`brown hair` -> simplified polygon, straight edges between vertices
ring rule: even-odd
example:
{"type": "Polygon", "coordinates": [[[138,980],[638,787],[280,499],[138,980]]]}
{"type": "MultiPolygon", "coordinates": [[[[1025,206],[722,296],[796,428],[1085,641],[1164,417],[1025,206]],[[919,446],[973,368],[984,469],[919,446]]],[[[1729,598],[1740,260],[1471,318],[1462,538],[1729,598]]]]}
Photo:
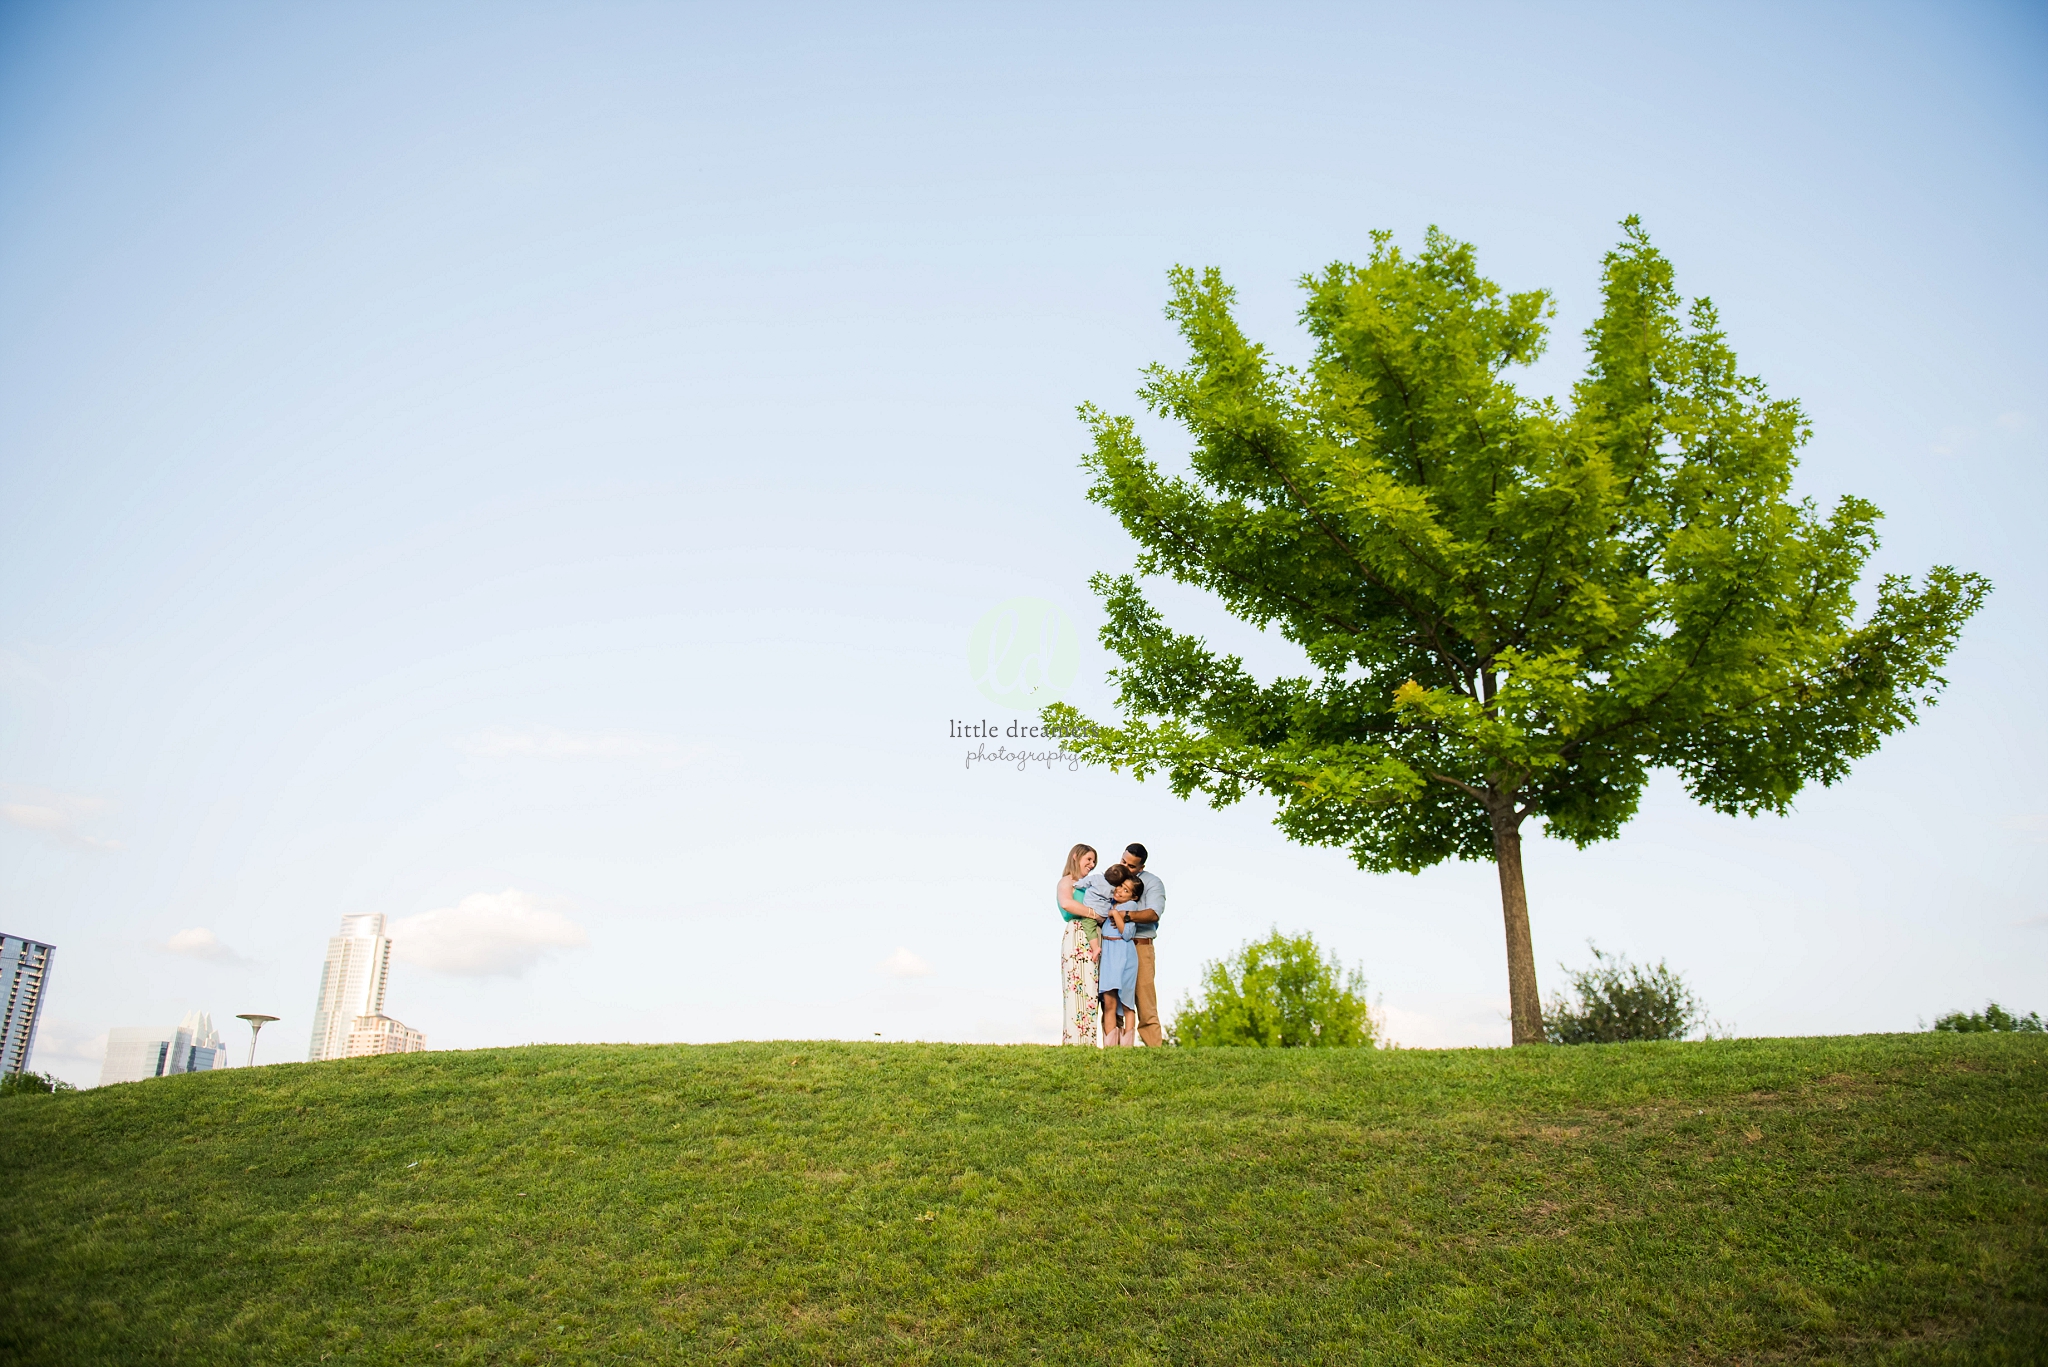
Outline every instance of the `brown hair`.
{"type": "Polygon", "coordinates": [[[1076,844],[1067,857],[1062,877],[1081,877],[1081,871],[1079,867],[1083,855],[1097,855],[1095,849],[1085,844],[1076,844]]]}
{"type": "Polygon", "coordinates": [[[1119,862],[1111,865],[1103,875],[1103,881],[1113,888],[1119,887],[1126,882],[1137,879],[1138,874],[1119,862]]]}

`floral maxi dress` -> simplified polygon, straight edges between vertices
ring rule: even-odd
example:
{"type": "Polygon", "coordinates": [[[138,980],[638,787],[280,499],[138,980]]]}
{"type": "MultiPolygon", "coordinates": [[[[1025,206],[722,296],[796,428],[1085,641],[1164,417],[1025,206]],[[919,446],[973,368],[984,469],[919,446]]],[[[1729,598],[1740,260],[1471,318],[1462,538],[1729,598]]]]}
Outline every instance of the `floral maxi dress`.
{"type": "Polygon", "coordinates": [[[1090,953],[1096,929],[1093,920],[1078,918],[1066,922],[1063,931],[1061,961],[1063,988],[1062,1045],[1100,1045],[1100,1004],[1097,992],[1097,968],[1090,953]]]}

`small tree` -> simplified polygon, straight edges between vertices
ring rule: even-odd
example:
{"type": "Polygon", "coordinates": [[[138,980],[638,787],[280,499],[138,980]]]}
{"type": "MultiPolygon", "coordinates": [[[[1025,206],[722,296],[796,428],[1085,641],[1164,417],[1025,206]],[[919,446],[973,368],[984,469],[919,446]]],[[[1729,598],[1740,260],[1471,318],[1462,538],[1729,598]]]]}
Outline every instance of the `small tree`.
{"type": "Polygon", "coordinates": [[[1672,269],[1632,218],[1605,264],[1601,313],[1586,333],[1588,365],[1567,406],[1518,394],[1506,374],[1543,354],[1552,303],[1544,290],[1508,295],[1478,273],[1473,249],[1433,230],[1412,260],[1376,232],[1370,260],[1302,278],[1313,357],[1303,369],[1277,365],[1239,330],[1221,274],[1175,269],[1169,310],[1193,354],[1185,369],[1151,368],[1143,400],[1192,434],[1191,474],[1170,476],[1148,457],[1133,420],[1082,406],[1093,435],[1090,499],[1113,512],[1141,549],[1137,569],[1207,590],[1247,624],[1274,628],[1303,650],[1313,675],[1263,682],[1203,640],[1169,630],[1133,577],[1098,576],[1121,722],[1101,727],[1062,704],[1043,717],[1084,761],[1166,776],[1179,797],[1201,792],[1218,808],[1259,792],[1278,800],[1278,826],[1300,843],[1346,847],[1361,868],[1415,872],[1450,858],[1492,860],[1499,870],[1514,1042],[1545,1039],[1522,865],[1522,823],[1581,846],[1618,835],[1654,769],[1673,770],[1694,798],[1724,813],[1785,812],[1805,783],[1832,784],[1936,699],[1944,661],[1991,586],[1980,576],[1938,565],[1919,583],[1887,574],[1860,622],[1853,593],[1876,544],[1877,508],[1844,496],[1828,516],[1791,494],[1797,451],[1810,432],[1801,408],[1741,374],[1711,303],[1682,308],[1672,269]]]}
{"type": "Polygon", "coordinates": [[[1372,1044],[1375,1028],[1366,1002],[1363,969],[1345,970],[1335,955],[1326,958],[1308,933],[1289,938],[1275,929],[1266,940],[1247,943],[1228,959],[1205,964],[1199,1005],[1191,993],[1183,1002],[1171,1029],[1176,1043],[1189,1046],[1354,1047],[1372,1044]]]}
{"type": "Polygon", "coordinates": [[[1652,968],[1635,965],[1625,956],[1607,956],[1589,941],[1594,961],[1590,967],[1569,975],[1576,1001],[1554,994],[1544,1013],[1546,1037],[1553,1044],[1572,1044],[1683,1039],[1705,1016],[1705,1008],[1680,977],[1660,961],[1652,968]]]}
{"type": "Polygon", "coordinates": [[[1965,1033],[1988,1032],[2043,1032],[2044,1024],[2038,1012],[2031,1012],[2024,1016],[2016,1016],[2002,1008],[1994,1001],[1990,1001],[1982,1013],[1972,1014],[1959,1011],[1949,1013],[1937,1019],[1932,1027],[1933,1031],[1965,1033]]]}
{"type": "Polygon", "coordinates": [[[35,1093],[47,1094],[69,1092],[77,1090],[75,1086],[57,1077],[53,1074],[28,1072],[0,1074],[0,1096],[35,1093]]]}

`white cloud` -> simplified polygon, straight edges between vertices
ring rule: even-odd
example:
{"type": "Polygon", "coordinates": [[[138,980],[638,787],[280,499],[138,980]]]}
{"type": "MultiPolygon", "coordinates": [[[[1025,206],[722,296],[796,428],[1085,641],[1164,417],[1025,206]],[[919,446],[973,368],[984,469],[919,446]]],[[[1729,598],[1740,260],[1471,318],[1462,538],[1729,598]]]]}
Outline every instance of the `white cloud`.
{"type": "Polygon", "coordinates": [[[27,804],[0,804],[0,816],[21,827],[42,832],[53,832],[66,829],[69,823],[65,815],[56,808],[27,804]]]}
{"type": "Polygon", "coordinates": [[[205,928],[190,928],[178,932],[162,947],[168,951],[220,964],[245,964],[249,961],[222,942],[212,930],[205,928]]]}
{"type": "Polygon", "coordinates": [[[447,974],[472,977],[519,976],[552,952],[588,946],[588,934],[581,925],[512,888],[499,893],[476,893],[451,906],[393,920],[388,929],[400,960],[447,974]]]}
{"type": "Polygon", "coordinates": [[[900,947],[879,965],[881,971],[891,976],[901,978],[921,977],[930,975],[933,970],[930,964],[906,948],[900,947]]]}
{"type": "Polygon", "coordinates": [[[80,823],[106,807],[107,803],[96,799],[50,794],[38,794],[30,801],[0,803],[0,820],[46,836],[55,841],[91,849],[112,850],[120,848],[118,842],[89,835],[78,829],[80,823]]]}
{"type": "Polygon", "coordinates": [[[649,733],[602,731],[573,732],[545,728],[525,731],[494,730],[477,734],[462,741],[462,748],[472,755],[489,758],[513,758],[632,760],[676,762],[689,758],[696,751],[667,736],[649,733]]]}

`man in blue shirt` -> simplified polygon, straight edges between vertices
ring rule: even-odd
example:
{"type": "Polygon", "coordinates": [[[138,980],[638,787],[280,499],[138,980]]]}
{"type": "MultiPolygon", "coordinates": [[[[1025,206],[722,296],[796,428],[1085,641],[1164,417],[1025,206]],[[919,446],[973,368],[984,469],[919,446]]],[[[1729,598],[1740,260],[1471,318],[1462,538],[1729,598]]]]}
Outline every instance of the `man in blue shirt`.
{"type": "MultiPolygon", "coordinates": [[[[1137,991],[1138,1034],[1146,1047],[1161,1047],[1163,1040],[1156,995],[1154,941],[1165,906],[1164,880],[1145,869],[1149,853],[1144,845],[1135,842],[1125,849],[1121,862],[1140,877],[1144,891],[1138,902],[1124,904],[1126,920],[1134,925],[1138,966],[1137,991]]],[[[1102,881],[1102,870],[1081,879],[1075,886],[1088,890],[1092,907],[1098,896],[1105,907],[1111,897],[1108,885],[1102,881]]]]}

